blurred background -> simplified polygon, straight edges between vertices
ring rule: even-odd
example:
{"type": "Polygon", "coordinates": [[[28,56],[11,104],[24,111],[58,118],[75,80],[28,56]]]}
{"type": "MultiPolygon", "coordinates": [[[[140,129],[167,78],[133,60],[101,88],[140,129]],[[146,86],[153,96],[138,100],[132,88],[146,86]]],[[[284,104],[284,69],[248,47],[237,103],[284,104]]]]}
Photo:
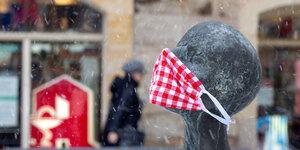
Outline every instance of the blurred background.
{"type": "Polygon", "coordinates": [[[26,123],[30,122],[28,111],[33,112],[32,103],[33,99],[32,90],[63,74],[68,75],[92,89],[94,94],[94,105],[95,134],[93,138],[98,142],[107,117],[110,97],[109,87],[115,76],[123,76],[121,68],[124,63],[132,58],[138,59],[144,63],[148,72],[138,92],[144,103],[144,108],[139,126],[145,133],[146,137],[144,147],[182,147],[185,142],[184,138],[183,123],[180,117],[161,108],[148,103],[149,84],[151,79],[151,72],[158,55],[164,47],[173,48],[189,28],[199,23],[212,20],[217,20],[233,26],[247,37],[252,43],[260,57],[262,68],[262,82],[261,89],[256,99],[246,109],[232,117],[237,122],[231,126],[228,136],[230,145],[235,148],[256,149],[264,147],[269,132],[276,132],[277,127],[283,129],[275,135],[282,138],[289,147],[300,149],[300,91],[300,0],[158,0],[0,0],[0,126],[0,147],[29,147],[30,132],[26,130],[26,123]],[[280,117],[279,121],[272,121],[275,117],[280,117]],[[269,129],[274,123],[274,128],[269,129]]]}

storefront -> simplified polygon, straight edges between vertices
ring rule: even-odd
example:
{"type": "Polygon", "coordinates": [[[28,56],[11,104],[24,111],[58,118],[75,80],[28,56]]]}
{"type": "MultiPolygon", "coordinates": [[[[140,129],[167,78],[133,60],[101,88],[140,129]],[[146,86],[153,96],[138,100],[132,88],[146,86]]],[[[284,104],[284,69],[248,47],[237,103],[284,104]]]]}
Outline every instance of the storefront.
{"type": "Polygon", "coordinates": [[[119,66],[130,57],[131,45],[132,38],[130,34],[126,36],[118,31],[128,28],[129,33],[132,29],[131,21],[119,24],[119,19],[126,18],[130,19],[133,6],[133,2],[122,6],[122,3],[112,2],[109,5],[105,0],[100,2],[95,0],[83,1],[70,0],[66,1],[54,0],[55,1],[29,0],[1,0],[0,17],[1,32],[0,33],[0,83],[0,123],[0,145],[28,147],[30,132],[29,130],[30,112],[32,112],[32,90],[62,75],[67,75],[92,89],[94,94],[95,126],[96,133],[94,138],[99,141],[101,122],[106,115],[107,99],[109,95],[100,93],[108,93],[106,89],[112,79],[112,75],[119,72],[119,66]],[[124,59],[120,59],[112,52],[117,50],[121,56],[125,54],[124,59]],[[119,10],[123,10],[130,9],[120,14],[115,12],[115,7],[120,7],[119,10]],[[106,65],[117,64],[110,67],[106,65]],[[123,49],[119,50],[121,46],[123,49]]]}
{"type": "MultiPolygon", "coordinates": [[[[259,34],[259,50],[263,71],[262,78],[263,76],[261,91],[258,100],[258,122],[260,123],[267,116],[280,116],[288,119],[285,123],[277,123],[277,126],[285,125],[287,129],[284,134],[288,135],[285,140],[288,140],[289,144],[299,148],[299,140],[297,137],[300,135],[299,128],[300,123],[299,118],[299,71],[300,45],[298,40],[299,38],[299,32],[300,26],[298,13],[293,13],[293,11],[299,11],[299,5],[293,5],[289,6],[283,6],[266,11],[260,15],[259,34]]],[[[268,133],[265,134],[261,133],[259,135],[260,141],[264,141],[265,137],[268,133]]]]}

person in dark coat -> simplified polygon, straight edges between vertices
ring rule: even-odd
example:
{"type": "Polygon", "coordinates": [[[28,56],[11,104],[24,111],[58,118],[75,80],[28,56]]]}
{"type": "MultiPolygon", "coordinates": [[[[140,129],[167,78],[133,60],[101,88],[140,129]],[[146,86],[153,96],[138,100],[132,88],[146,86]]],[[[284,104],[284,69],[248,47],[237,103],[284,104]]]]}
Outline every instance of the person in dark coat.
{"type": "Polygon", "coordinates": [[[132,60],[124,64],[122,69],[125,73],[125,77],[123,78],[116,77],[111,86],[112,97],[109,112],[108,117],[102,138],[102,146],[142,146],[144,138],[144,134],[138,130],[138,122],[141,116],[142,108],[142,104],[139,99],[137,93],[137,88],[140,82],[141,82],[146,71],[142,63],[136,60],[132,60]]]}

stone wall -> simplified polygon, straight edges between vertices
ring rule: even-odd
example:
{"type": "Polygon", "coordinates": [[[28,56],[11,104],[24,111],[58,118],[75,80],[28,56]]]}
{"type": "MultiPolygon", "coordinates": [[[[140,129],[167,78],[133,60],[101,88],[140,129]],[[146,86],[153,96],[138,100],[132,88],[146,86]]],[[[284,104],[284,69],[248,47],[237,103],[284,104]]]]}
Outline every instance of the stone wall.
{"type": "Polygon", "coordinates": [[[132,57],[133,41],[133,22],[134,4],[133,0],[97,0],[87,0],[84,2],[100,11],[104,14],[104,39],[103,44],[102,59],[102,89],[101,93],[103,93],[101,96],[102,101],[101,104],[101,127],[103,128],[107,117],[110,99],[110,85],[115,76],[122,74],[121,66],[132,57]]]}

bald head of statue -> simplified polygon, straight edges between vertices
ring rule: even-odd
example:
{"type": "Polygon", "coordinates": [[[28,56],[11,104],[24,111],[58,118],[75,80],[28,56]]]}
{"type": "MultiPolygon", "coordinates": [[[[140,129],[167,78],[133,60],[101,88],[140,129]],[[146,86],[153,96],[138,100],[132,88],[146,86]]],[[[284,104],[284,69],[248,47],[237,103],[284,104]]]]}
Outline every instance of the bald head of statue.
{"type": "MultiPolygon", "coordinates": [[[[208,91],[217,98],[229,115],[232,115],[240,111],[252,102],[256,95],[259,89],[261,80],[261,67],[259,58],[256,51],[248,40],[238,31],[232,27],[223,23],[216,21],[211,21],[195,25],[189,30],[187,32],[178,43],[176,47],[171,50],[193,73],[203,84],[208,91]]],[[[198,113],[202,111],[192,111],[167,108],[173,112],[178,113],[181,115],[190,115],[193,113],[198,113]]],[[[207,97],[203,96],[202,98],[207,109],[215,109],[215,107],[207,97]]]]}

